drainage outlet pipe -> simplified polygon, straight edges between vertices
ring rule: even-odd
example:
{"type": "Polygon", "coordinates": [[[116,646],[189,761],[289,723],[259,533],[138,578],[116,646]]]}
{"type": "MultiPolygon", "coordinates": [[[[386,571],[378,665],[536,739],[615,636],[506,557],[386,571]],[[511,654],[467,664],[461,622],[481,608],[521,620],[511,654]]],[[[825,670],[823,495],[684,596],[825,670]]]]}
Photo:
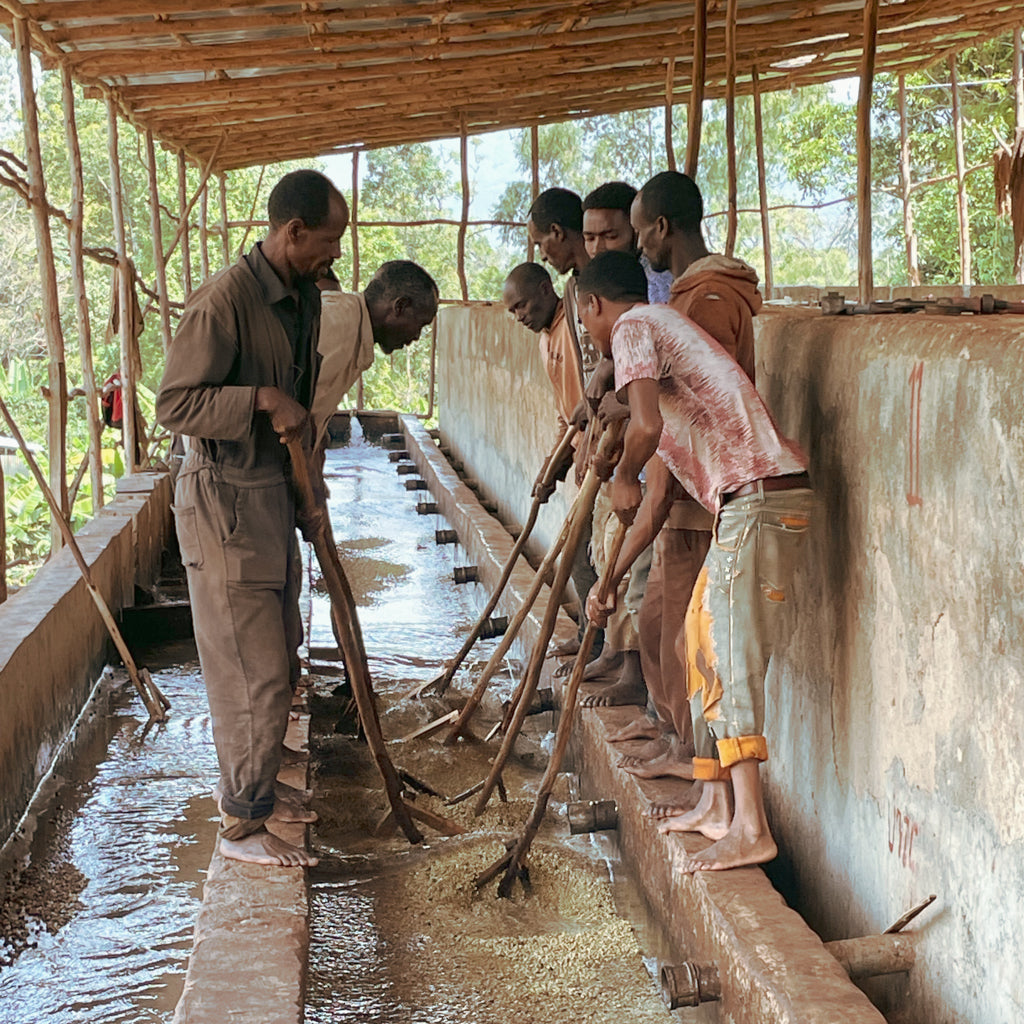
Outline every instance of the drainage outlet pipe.
{"type": "Polygon", "coordinates": [[[390,451],[388,454],[389,461],[393,463],[401,462],[409,459],[410,455],[407,449],[390,451]]]}
{"type": "Polygon", "coordinates": [[[718,967],[714,964],[703,964],[690,961],[675,965],[663,965],[660,972],[662,995],[669,1009],[698,1006],[702,1003],[717,1001],[721,996],[721,988],[718,967]]]}
{"type": "Polygon", "coordinates": [[[390,433],[382,435],[382,442],[385,447],[394,449],[403,447],[407,443],[404,434],[400,433],[390,433]]]}
{"type": "Polygon", "coordinates": [[[454,544],[458,543],[458,536],[456,531],[452,529],[437,529],[435,532],[435,541],[437,545],[454,544]]]}
{"type": "Polygon", "coordinates": [[[823,945],[834,956],[852,980],[888,974],[905,973],[913,967],[916,959],[916,951],[914,935],[902,934],[882,934],[828,942],[823,945]]]}
{"type": "Polygon", "coordinates": [[[453,576],[455,584],[463,584],[477,581],[479,577],[478,574],[478,567],[474,565],[455,567],[453,571],[453,576]]]}
{"type": "Polygon", "coordinates": [[[427,490],[428,488],[426,481],[420,478],[404,480],[405,489],[410,491],[423,490],[427,490]]]}
{"type": "Polygon", "coordinates": [[[618,829],[618,809],[615,800],[600,800],[569,803],[566,810],[570,834],[576,835],[608,830],[618,829]]]}
{"type": "Polygon", "coordinates": [[[485,620],[481,627],[479,637],[482,639],[489,639],[501,636],[507,631],[509,624],[509,618],[506,616],[494,616],[485,620]]]}
{"type": "Polygon", "coordinates": [[[409,475],[417,472],[417,468],[415,464],[411,462],[403,462],[396,465],[396,471],[398,475],[409,475]]]}
{"type": "Polygon", "coordinates": [[[435,502],[423,501],[425,502],[418,502],[416,506],[416,512],[420,515],[428,515],[439,514],[439,505],[435,502]]]}

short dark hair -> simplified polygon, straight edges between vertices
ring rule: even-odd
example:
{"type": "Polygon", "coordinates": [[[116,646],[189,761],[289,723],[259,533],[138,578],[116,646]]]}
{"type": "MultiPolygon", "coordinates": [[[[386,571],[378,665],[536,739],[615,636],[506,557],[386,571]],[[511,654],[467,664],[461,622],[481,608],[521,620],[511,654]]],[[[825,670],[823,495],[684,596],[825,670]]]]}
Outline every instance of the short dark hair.
{"type": "Polygon", "coordinates": [[[579,196],[570,190],[556,187],[540,193],[530,208],[529,217],[539,231],[546,234],[550,231],[553,224],[558,224],[564,229],[582,233],[582,204],[579,196]]]}
{"type": "Polygon", "coordinates": [[[316,228],[322,225],[330,215],[331,199],[340,200],[347,213],[347,203],[334,184],[324,175],[314,170],[300,169],[284,175],[273,188],[268,199],[268,214],[271,227],[275,228],[285,224],[289,221],[298,218],[309,228],[316,228]]]}
{"type": "Polygon", "coordinates": [[[415,262],[408,260],[393,260],[382,263],[364,289],[364,297],[368,303],[391,302],[400,297],[410,298],[417,309],[426,312],[437,309],[439,294],[438,286],[430,274],[415,262]]]}
{"type": "Polygon", "coordinates": [[[614,181],[602,184],[588,194],[581,203],[583,211],[599,209],[616,210],[624,211],[628,220],[632,203],[637,193],[636,189],[627,183],[619,181],[614,181]]]}
{"type": "Polygon", "coordinates": [[[593,295],[615,302],[648,302],[647,278],[644,270],[634,254],[618,251],[607,250],[598,254],[580,272],[577,282],[577,293],[581,303],[584,296],[593,295]]]}
{"type": "Polygon", "coordinates": [[[661,217],[667,218],[671,225],[685,232],[699,231],[704,212],[702,195],[696,183],[688,175],[675,171],[664,171],[651,178],[640,190],[641,207],[646,218],[651,221],[661,217]]]}
{"type": "Polygon", "coordinates": [[[551,283],[551,277],[544,265],[536,262],[524,262],[513,268],[506,277],[505,284],[511,283],[521,288],[534,288],[546,282],[551,283]]]}

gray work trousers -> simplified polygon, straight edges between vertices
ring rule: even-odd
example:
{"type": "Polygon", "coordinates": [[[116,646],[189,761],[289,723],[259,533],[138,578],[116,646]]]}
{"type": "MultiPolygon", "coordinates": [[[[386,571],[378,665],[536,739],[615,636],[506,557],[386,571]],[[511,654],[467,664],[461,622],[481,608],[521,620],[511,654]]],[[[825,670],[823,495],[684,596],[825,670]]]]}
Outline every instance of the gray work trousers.
{"type": "Polygon", "coordinates": [[[274,789],[292,696],[295,652],[302,638],[296,587],[302,580],[294,561],[300,554],[295,538],[295,512],[290,488],[283,478],[226,480],[220,467],[195,452],[187,453],[177,480],[174,511],[180,550],[187,573],[196,642],[210,706],[213,733],[220,769],[222,835],[235,840],[256,831],[273,811],[274,789]]]}

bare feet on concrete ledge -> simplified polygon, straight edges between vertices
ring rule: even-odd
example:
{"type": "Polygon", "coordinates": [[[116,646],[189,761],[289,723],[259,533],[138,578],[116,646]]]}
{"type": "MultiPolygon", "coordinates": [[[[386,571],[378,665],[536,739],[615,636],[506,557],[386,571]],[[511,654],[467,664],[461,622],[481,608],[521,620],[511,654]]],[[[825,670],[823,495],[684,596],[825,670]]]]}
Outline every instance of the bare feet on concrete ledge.
{"type": "Polygon", "coordinates": [[[220,851],[225,858],[255,864],[288,867],[310,867],[319,864],[318,858],[262,829],[239,840],[220,839],[220,851]]]}
{"type": "Polygon", "coordinates": [[[616,651],[606,643],[598,656],[589,662],[585,670],[582,678],[584,682],[590,682],[622,668],[624,660],[623,652],[616,651]]]}
{"type": "Polygon", "coordinates": [[[665,737],[660,736],[647,742],[632,754],[620,756],[619,760],[616,766],[621,768],[641,766],[646,764],[656,758],[663,756],[669,751],[670,745],[665,737]]]}
{"type": "Polygon", "coordinates": [[[628,759],[623,757],[621,766],[626,771],[638,778],[645,779],[671,777],[687,780],[693,780],[693,768],[692,759],[681,755],[676,749],[670,747],[667,751],[649,760],[639,763],[625,763],[628,759]]]}
{"type": "Polygon", "coordinates": [[[697,832],[715,841],[723,839],[729,831],[732,820],[731,788],[728,782],[715,781],[704,783],[699,801],[694,809],[683,814],[668,818],[659,825],[659,833],[666,834],[672,832],[697,832]]]}
{"type": "MultiPolygon", "coordinates": [[[[624,651],[620,656],[622,668],[617,681],[583,697],[580,702],[582,707],[603,707],[636,704],[644,707],[647,702],[647,691],[640,666],[639,651],[624,651]]],[[[584,674],[584,681],[588,679],[588,674],[601,660],[600,658],[587,668],[584,674]]]]}
{"type": "Polygon", "coordinates": [[[774,859],[778,851],[770,832],[755,825],[750,827],[737,826],[729,829],[725,836],[698,853],[691,855],[684,869],[688,874],[700,871],[718,871],[766,863],[774,859]]]}
{"type": "Polygon", "coordinates": [[[645,740],[656,740],[662,735],[662,725],[656,720],[651,718],[646,714],[642,714],[608,737],[608,742],[615,743],[644,739],[645,740]]]}
{"type": "Polygon", "coordinates": [[[574,637],[559,644],[549,650],[546,656],[548,658],[574,657],[579,652],[580,646],[580,641],[579,637],[574,637]]]}
{"type": "Polygon", "coordinates": [[[648,817],[660,821],[671,818],[679,817],[692,811],[699,802],[702,790],[702,784],[699,780],[690,785],[685,786],[678,784],[678,798],[669,802],[655,802],[650,804],[645,812],[648,817]]]}

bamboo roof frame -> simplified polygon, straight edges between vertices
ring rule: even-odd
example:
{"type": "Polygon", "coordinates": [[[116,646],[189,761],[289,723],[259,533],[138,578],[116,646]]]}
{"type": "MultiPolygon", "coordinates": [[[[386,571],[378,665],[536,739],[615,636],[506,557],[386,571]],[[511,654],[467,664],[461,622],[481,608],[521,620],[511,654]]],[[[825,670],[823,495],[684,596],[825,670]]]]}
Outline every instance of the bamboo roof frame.
{"type": "MultiPolygon", "coordinates": [[[[242,167],[541,124],[688,101],[693,83],[694,0],[585,0],[569,5],[557,0],[201,0],[0,0],[0,31],[12,39],[15,18],[28,19],[30,43],[47,67],[65,69],[94,96],[109,98],[130,122],[217,174],[242,167]]],[[[862,63],[864,0],[736,0],[735,53],[726,54],[726,0],[708,0],[705,98],[725,96],[729,67],[735,67],[735,94],[751,95],[756,66],[760,93],[854,76],[862,63]]],[[[1019,3],[982,0],[880,0],[875,73],[906,74],[1019,25],[1019,3]]]]}

